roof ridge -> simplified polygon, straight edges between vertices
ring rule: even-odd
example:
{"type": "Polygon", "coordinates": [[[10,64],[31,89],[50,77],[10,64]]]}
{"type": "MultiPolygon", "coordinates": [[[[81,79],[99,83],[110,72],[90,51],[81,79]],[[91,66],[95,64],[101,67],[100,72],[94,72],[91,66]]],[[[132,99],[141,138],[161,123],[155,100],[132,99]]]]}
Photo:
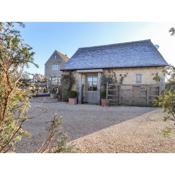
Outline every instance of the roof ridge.
{"type": "Polygon", "coordinates": [[[151,42],[151,39],[146,39],[144,40],[132,41],[117,43],[111,44],[101,45],[95,46],[85,47],[81,47],[77,50],[82,49],[86,49],[93,48],[97,48],[100,47],[98,48],[103,47],[113,46],[122,45],[135,43],[146,42],[151,42]]]}
{"type": "Polygon", "coordinates": [[[56,50],[52,53],[57,52],[57,53],[65,56],[67,55],[57,50],[56,50]]]}
{"type": "Polygon", "coordinates": [[[68,59],[70,58],[65,54],[57,50],[56,50],[52,53],[56,53],[55,52],[60,56],[65,58],[65,56],[67,60],[68,59]]]}

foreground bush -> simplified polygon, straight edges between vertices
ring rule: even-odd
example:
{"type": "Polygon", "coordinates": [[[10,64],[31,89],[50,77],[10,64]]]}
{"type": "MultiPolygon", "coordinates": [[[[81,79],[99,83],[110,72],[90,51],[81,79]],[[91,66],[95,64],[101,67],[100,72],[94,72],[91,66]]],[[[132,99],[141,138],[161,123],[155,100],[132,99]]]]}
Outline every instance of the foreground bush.
{"type": "MultiPolygon", "coordinates": [[[[27,114],[30,103],[29,90],[23,84],[21,80],[24,69],[24,67],[30,65],[28,64],[33,64],[37,66],[33,61],[33,57],[34,53],[31,47],[25,43],[21,37],[20,32],[16,29],[17,25],[24,27],[22,23],[0,23],[0,152],[15,152],[16,144],[18,142],[25,136],[31,136],[28,132],[23,129],[23,124],[27,119],[27,114]]],[[[53,151],[52,147],[51,149],[55,135],[58,131],[59,125],[60,125],[60,121],[58,117],[54,117],[48,132],[48,136],[43,144],[39,150],[39,152],[60,152],[64,151],[65,143],[65,138],[61,137],[63,135],[60,135],[61,138],[53,151]]]]}

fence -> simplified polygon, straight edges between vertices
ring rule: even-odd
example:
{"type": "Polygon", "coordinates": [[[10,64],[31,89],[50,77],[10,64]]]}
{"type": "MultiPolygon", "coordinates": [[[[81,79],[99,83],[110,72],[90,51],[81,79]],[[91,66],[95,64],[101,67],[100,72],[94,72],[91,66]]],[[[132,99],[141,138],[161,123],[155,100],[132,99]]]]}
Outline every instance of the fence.
{"type": "Polygon", "coordinates": [[[107,98],[109,102],[109,105],[126,105],[145,106],[153,106],[153,102],[156,96],[157,97],[160,93],[160,87],[157,85],[132,85],[126,84],[128,85],[120,84],[107,84],[106,95],[107,98]]]}

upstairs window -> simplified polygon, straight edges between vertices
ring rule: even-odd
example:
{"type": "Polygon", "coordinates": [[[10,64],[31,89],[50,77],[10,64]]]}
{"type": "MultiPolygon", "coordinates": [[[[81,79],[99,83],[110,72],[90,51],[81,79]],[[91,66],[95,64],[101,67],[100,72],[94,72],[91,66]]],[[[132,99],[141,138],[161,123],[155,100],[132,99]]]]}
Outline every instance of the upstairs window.
{"type": "Polygon", "coordinates": [[[58,78],[56,77],[51,77],[51,84],[53,85],[57,85],[58,83],[58,78]]]}
{"type": "Polygon", "coordinates": [[[55,77],[50,77],[50,81],[52,85],[61,85],[61,77],[57,77],[53,76],[55,77]]]}
{"type": "Polygon", "coordinates": [[[52,71],[58,71],[59,69],[59,65],[57,64],[53,64],[52,67],[52,71]]]}
{"type": "Polygon", "coordinates": [[[136,74],[136,82],[137,84],[141,84],[142,82],[142,74],[136,74]]]}

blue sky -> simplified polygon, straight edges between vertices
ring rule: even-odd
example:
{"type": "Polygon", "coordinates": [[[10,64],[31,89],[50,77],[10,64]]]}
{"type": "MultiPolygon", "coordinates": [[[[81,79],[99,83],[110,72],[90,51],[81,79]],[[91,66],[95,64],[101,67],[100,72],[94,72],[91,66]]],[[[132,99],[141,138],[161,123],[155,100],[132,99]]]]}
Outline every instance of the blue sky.
{"type": "Polygon", "coordinates": [[[59,22],[49,22],[47,23],[33,22],[31,23],[25,23],[26,27],[22,31],[22,35],[26,43],[32,46],[35,53],[35,61],[39,66],[39,68],[35,68],[34,66],[30,66],[30,68],[26,71],[33,73],[39,73],[44,74],[44,64],[55,49],[64,53],[71,57],[76,51],[80,47],[99,45],[109,44],[123,42],[150,39],[152,40],[154,44],[158,44],[160,46],[159,50],[168,62],[175,65],[175,48],[174,50],[175,42],[175,37],[170,36],[168,32],[169,28],[175,25],[170,23],[143,23],[135,22],[137,23],[129,22],[122,22],[108,23],[110,22],[102,23],[75,23],[69,22],[65,23],[59,22]]]}

